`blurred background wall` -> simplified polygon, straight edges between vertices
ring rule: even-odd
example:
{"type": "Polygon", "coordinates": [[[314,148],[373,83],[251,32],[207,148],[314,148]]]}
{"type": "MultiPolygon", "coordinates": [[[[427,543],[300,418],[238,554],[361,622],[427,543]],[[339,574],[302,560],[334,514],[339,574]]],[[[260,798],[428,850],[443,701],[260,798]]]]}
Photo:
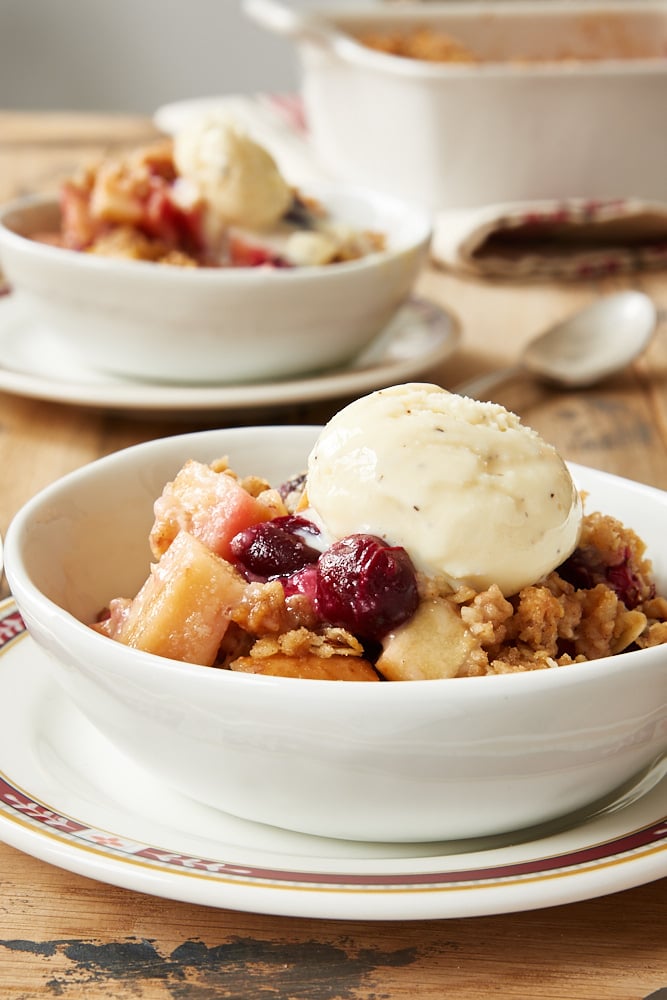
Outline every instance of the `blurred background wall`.
{"type": "Polygon", "coordinates": [[[161,104],[175,100],[228,93],[250,93],[263,90],[292,91],[298,87],[298,69],[292,44],[256,26],[240,11],[240,0],[0,0],[0,108],[32,110],[98,110],[150,113],[161,104]]]}

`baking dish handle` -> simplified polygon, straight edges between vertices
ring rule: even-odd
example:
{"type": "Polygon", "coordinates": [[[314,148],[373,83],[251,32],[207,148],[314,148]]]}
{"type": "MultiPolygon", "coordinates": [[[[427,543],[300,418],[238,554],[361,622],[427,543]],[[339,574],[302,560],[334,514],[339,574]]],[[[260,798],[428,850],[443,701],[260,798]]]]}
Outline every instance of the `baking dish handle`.
{"type": "Polygon", "coordinates": [[[250,18],[263,27],[278,34],[291,37],[300,41],[305,41],[330,51],[336,51],[354,44],[352,40],[339,31],[331,24],[311,14],[297,10],[278,0],[243,0],[242,9],[250,18]]]}

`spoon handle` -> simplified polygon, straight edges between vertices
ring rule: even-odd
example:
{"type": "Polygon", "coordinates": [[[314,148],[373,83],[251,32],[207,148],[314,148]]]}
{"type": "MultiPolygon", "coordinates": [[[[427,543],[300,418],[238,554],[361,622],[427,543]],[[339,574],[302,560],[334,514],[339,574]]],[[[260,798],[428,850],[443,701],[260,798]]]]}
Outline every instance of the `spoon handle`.
{"type": "Polygon", "coordinates": [[[489,390],[502,383],[522,373],[523,369],[519,364],[514,366],[509,367],[482,375],[462,383],[454,387],[453,391],[457,394],[479,399],[486,396],[489,390]]]}

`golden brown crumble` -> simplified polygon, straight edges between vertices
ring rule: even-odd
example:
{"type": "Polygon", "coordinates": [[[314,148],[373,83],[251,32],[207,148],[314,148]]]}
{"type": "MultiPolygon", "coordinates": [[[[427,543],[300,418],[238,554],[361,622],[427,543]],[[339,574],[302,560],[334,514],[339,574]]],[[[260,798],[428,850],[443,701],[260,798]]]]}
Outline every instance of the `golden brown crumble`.
{"type": "Polygon", "coordinates": [[[429,26],[425,26],[403,31],[386,31],[366,32],[357,36],[357,40],[363,45],[386,54],[407,58],[431,62],[472,63],[477,61],[476,56],[458,40],[450,35],[429,26]]]}
{"type": "Polygon", "coordinates": [[[268,638],[258,640],[250,650],[250,655],[262,659],[282,653],[288,656],[315,656],[323,658],[334,656],[363,656],[363,647],[356,637],[343,628],[327,626],[316,632],[303,627],[268,638]]]}
{"type": "MultiPolygon", "coordinates": [[[[667,599],[654,595],[650,561],[645,558],[645,545],[635,532],[613,518],[597,512],[584,516],[579,553],[589,577],[588,586],[576,586],[565,577],[571,568],[568,564],[511,598],[505,598],[496,584],[479,594],[465,586],[454,592],[445,579],[417,575],[421,600],[446,599],[460,617],[472,647],[456,676],[470,676],[555,668],[567,664],[609,656],[631,647],[644,647],[667,642],[667,599]],[[628,607],[607,582],[602,581],[605,569],[619,567],[627,579],[627,590],[635,606],[628,607]]],[[[252,633],[257,641],[241,655],[257,659],[288,657],[323,658],[341,655],[364,657],[366,652],[355,638],[343,630],[324,629],[313,622],[288,625],[291,615],[283,596],[282,585],[277,582],[266,584],[250,584],[234,620],[252,633]]],[[[307,618],[307,601],[301,607],[307,618]]]]}

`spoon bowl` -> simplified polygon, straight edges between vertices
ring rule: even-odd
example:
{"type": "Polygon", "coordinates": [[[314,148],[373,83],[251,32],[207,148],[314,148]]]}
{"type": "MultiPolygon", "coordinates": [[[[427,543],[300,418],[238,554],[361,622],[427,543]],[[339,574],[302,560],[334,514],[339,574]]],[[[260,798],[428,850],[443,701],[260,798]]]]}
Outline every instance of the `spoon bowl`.
{"type": "Polygon", "coordinates": [[[553,326],[531,341],[524,349],[516,365],[473,379],[457,387],[456,392],[476,398],[497,385],[517,375],[528,372],[552,384],[573,388],[589,387],[622,370],[644,351],[654,333],[657,323],[657,310],[652,300],[646,294],[636,291],[625,291],[605,296],[553,326]]]}

